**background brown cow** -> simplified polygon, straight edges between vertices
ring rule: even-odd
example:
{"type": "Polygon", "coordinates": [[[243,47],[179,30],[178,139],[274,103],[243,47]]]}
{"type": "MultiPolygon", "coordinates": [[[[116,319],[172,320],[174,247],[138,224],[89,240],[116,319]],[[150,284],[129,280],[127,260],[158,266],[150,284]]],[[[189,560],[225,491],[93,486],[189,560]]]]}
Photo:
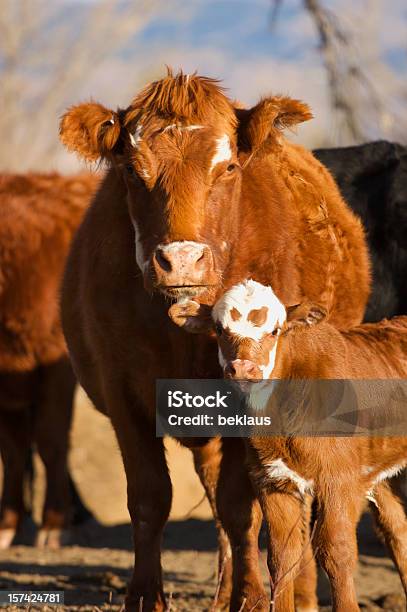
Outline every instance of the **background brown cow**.
{"type": "MultiPolygon", "coordinates": [[[[61,138],[66,146],[88,160],[105,159],[112,165],[74,241],[65,276],[62,303],[63,324],[76,374],[95,405],[111,417],[121,449],[128,481],[128,503],[133,525],[136,563],[127,599],[129,609],[157,610],[165,609],[160,562],[161,533],[170,509],[172,492],[162,442],[154,436],[154,383],[157,378],[218,377],[214,339],[187,335],[168,319],[166,298],[192,297],[210,304],[223,289],[248,276],[272,283],[283,302],[292,303],[304,296],[322,301],[330,312],[330,321],[341,326],[361,321],[369,290],[368,256],[361,223],[346,206],[329,172],[307,151],[284,140],[280,129],[311,118],[307,105],[284,97],[266,98],[248,111],[236,111],[216,81],[202,77],[169,73],[167,77],[146,87],[125,110],[113,111],[93,102],[70,108],[61,121],[61,138]]],[[[231,610],[239,610],[243,603],[266,610],[268,606],[257,564],[257,539],[261,514],[241,458],[241,442],[235,440],[193,449],[199,473],[232,543],[234,579],[231,610]]],[[[303,592],[305,603],[313,603],[313,593],[303,592]]]]}
{"type": "Polygon", "coordinates": [[[30,174],[26,175],[4,175],[0,177],[0,448],[4,472],[0,525],[0,548],[5,548],[11,543],[24,513],[23,488],[24,471],[30,447],[34,444],[46,468],[47,488],[41,529],[37,537],[37,544],[55,547],[59,545],[62,531],[69,519],[69,492],[67,466],[67,452],[75,379],[68,359],[59,316],[59,286],[69,244],[96,187],[97,177],[89,175],[66,178],[53,174],[30,174]]]}

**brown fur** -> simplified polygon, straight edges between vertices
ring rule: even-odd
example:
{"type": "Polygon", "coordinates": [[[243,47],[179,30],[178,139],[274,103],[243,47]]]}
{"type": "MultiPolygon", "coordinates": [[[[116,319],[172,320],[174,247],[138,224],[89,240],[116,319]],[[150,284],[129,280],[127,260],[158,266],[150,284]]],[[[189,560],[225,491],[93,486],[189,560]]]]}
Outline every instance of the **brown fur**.
{"type": "MultiPolygon", "coordinates": [[[[294,595],[291,580],[306,545],[302,532],[304,499],[293,482],[281,476],[276,479],[270,479],[269,471],[274,461],[281,461],[304,480],[311,483],[318,507],[315,545],[320,562],[330,578],[334,609],[340,612],[359,611],[353,581],[353,575],[357,560],[356,526],[362,512],[365,495],[369,493],[379,527],[384,535],[407,592],[407,566],[405,555],[407,540],[407,522],[400,501],[387,483],[375,481],[379,474],[393,467],[407,465],[407,438],[309,437],[292,435],[288,438],[276,436],[247,438],[247,457],[249,470],[268,525],[269,541],[269,564],[277,612],[294,612],[294,595]]],[[[264,365],[265,356],[277,342],[276,361],[270,378],[278,380],[297,379],[304,381],[311,379],[407,379],[407,317],[398,317],[375,324],[364,324],[342,332],[324,321],[326,314],[318,305],[304,303],[287,309],[287,322],[283,324],[280,336],[273,337],[268,329],[258,343],[223,330],[219,337],[219,345],[225,360],[224,373],[229,378],[242,377],[237,367],[241,364],[256,378],[255,366],[264,365]],[[247,355],[247,342],[258,346],[247,355]]],[[[275,387],[269,402],[279,394],[275,387]]],[[[368,418],[362,414],[358,421],[368,418]]]]}
{"type": "Polygon", "coordinates": [[[69,244],[93,193],[98,179],[90,175],[63,177],[53,174],[29,174],[25,175],[1,175],[0,180],[0,447],[4,468],[4,480],[0,524],[0,548],[7,546],[11,541],[24,512],[22,495],[24,470],[30,446],[35,442],[47,471],[47,493],[43,516],[43,524],[38,540],[40,544],[57,545],[63,528],[68,520],[68,485],[66,461],[75,382],[68,358],[60,321],[58,301],[60,280],[69,244]]]}
{"type": "MultiPolygon", "coordinates": [[[[195,296],[202,305],[211,305],[224,289],[249,276],[272,285],[285,304],[300,302],[303,296],[323,299],[335,324],[344,325],[361,321],[369,289],[368,256],[361,224],[344,203],[330,174],[304,149],[286,142],[277,126],[310,119],[310,110],[302,103],[279,97],[269,98],[250,111],[236,110],[215,81],[200,76],[171,75],[147,87],[126,109],[117,111],[122,131],[108,151],[101,145],[98,154],[112,166],[75,240],[65,275],[62,303],[64,329],[77,376],[97,407],[111,417],[122,451],[129,487],[129,506],[134,532],[136,563],[127,601],[129,608],[136,607],[143,596],[143,610],[162,610],[165,606],[160,567],[160,535],[171,504],[171,486],[161,441],[154,437],[154,379],[161,377],[215,377],[219,374],[214,339],[187,335],[168,319],[165,297],[195,296]],[[175,267],[163,255],[162,247],[172,242],[186,240],[208,245],[199,261],[175,267]],[[210,169],[218,137],[230,137],[231,158],[210,169]],[[134,262],[134,227],[138,228],[137,258],[143,258],[143,276],[134,262]],[[178,129],[198,124],[204,127],[192,130],[178,129]],[[145,550],[150,550],[151,562],[145,564],[145,550]]],[[[223,454],[216,453],[206,485],[213,507],[221,507],[222,521],[229,521],[228,533],[233,535],[232,547],[241,551],[234,559],[234,590],[231,609],[238,611],[245,597],[249,608],[261,600],[256,611],[268,610],[257,563],[258,506],[243,467],[226,475],[226,469],[241,457],[241,442],[232,441],[222,444],[223,454]],[[233,506],[239,508],[235,522],[224,510],[233,506]],[[249,488],[241,496],[242,478],[249,488]],[[217,478],[221,480],[215,505],[217,478]]],[[[109,110],[102,117],[98,107],[85,130],[90,105],[80,105],[68,111],[61,122],[61,140],[87,160],[95,155],[95,144],[103,137],[109,110]]],[[[195,332],[207,328],[207,317],[199,324],[205,308],[184,309],[181,303],[169,313],[173,322],[195,332]]],[[[208,462],[203,449],[193,451],[198,469],[208,462]]],[[[220,599],[228,597],[227,589],[222,586],[220,599]]]]}

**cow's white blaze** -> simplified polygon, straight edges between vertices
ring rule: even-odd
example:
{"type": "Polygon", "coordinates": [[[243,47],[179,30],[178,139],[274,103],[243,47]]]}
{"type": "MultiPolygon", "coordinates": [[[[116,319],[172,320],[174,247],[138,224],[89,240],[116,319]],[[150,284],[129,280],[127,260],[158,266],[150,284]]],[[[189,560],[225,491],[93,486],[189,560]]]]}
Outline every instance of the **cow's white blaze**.
{"type": "Polygon", "coordinates": [[[219,163],[225,161],[230,160],[232,156],[232,151],[229,136],[225,134],[216,140],[216,150],[214,155],[211,161],[211,170],[219,163]]]}

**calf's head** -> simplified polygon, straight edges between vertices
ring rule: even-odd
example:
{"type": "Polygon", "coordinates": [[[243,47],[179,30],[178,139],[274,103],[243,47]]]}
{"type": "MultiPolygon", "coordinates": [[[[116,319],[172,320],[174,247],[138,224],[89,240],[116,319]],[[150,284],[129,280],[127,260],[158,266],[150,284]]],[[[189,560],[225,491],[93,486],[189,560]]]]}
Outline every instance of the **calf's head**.
{"type": "Polygon", "coordinates": [[[113,111],[93,102],[71,107],[62,118],[60,128],[61,140],[69,150],[73,150],[89,161],[105,160],[116,168],[125,186],[129,212],[135,235],[137,263],[143,273],[146,288],[177,298],[200,295],[210,288],[219,288],[239,238],[239,205],[242,165],[261,153],[264,148],[278,142],[279,128],[312,118],[309,108],[301,102],[282,97],[266,98],[250,110],[236,109],[215,80],[194,75],[174,74],[169,72],[168,76],[149,85],[139,93],[126,109],[113,111]]]}
{"type": "Polygon", "coordinates": [[[219,359],[225,378],[255,382],[272,377],[278,354],[278,347],[283,337],[292,331],[313,325],[323,320],[326,315],[325,309],[318,305],[306,302],[291,307],[285,308],[269,286],[265,286],[252,280],[248,280],[231,288],[214,305],[212,314],[218,341],[219,359]]]}

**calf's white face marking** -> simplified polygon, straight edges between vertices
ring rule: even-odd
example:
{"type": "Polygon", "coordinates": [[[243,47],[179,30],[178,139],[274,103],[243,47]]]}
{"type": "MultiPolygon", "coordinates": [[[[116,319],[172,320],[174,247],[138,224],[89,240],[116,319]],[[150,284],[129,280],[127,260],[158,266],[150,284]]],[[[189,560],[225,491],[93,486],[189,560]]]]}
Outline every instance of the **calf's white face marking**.
{"type": "MultiPolygon", "coordinates": [[[[271,333],[282,326],[286,319],[286,309],[269,286],[265,286],[253,280],[248,280],[240,284],[236,285],[226,292],[223,296],[214,306],[212,315],[215,322],[220,323],[223,328],[227,328],[231,333],[243,338],[249,338],[260,343],[264,336],[271,333]],[[254,312],[258,316],[253,316],[254,312]]],[[[264,379],[268,379],[271,375],[274,368],[277,348],[277,341],[269,353],[269,359],[267,365],[259,365],[264,379]]],[[[225,365],[225,360],[220,349],[219,351],[221,367],[225,365]]]]}

